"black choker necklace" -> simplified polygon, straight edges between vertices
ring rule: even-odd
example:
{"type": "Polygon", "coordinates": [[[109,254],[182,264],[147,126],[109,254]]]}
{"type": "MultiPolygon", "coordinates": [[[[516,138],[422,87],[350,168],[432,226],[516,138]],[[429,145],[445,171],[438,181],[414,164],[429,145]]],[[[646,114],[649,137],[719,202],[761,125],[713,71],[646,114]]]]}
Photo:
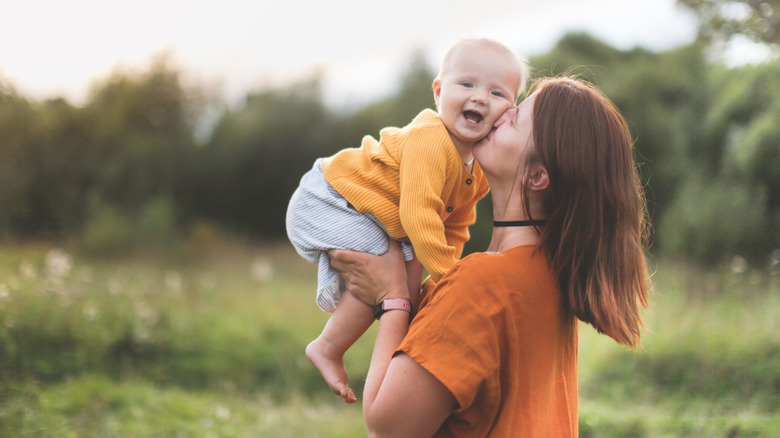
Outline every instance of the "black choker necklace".
{"type": "Polygon", "coordinates": [[[547,222],[544,220],[522,220],[518,221],[493,221],[493,227],[513,227],[534,226],[542,226],[547,222]]]}

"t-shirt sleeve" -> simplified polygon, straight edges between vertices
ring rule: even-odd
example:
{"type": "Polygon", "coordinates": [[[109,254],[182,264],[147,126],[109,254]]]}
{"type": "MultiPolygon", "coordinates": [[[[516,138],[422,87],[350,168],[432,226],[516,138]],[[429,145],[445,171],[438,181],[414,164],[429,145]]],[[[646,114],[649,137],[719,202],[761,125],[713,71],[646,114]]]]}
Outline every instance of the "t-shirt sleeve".
{"type": "Polygon", "coordinates": [[[430,299],[413,321],[409,331],[398,350],[407,354],[444,384],[456,399],[459,405],[458,411],[468,409],[481,391],[495,392],[499,383],[498,375],[500,357],[497,340],[501,338],[500,304],[480,291],[475,289],[480,281],[477,265],[469,262],[468,258],[460,262],[437,283],[430,299]]]}

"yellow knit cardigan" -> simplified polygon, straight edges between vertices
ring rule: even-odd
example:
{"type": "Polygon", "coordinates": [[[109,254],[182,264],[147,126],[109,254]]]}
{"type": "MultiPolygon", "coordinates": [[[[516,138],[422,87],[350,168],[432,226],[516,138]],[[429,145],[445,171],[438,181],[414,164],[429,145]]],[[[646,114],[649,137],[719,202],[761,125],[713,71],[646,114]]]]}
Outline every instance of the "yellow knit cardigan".
{"type": "Polygon", "coordinates": [[[469,237],[468,227],[476,221],[476,202],[489,192],[488,182],[478,164],[474,162],[473,171],[469,173],[438,114],[431,110],[424,110],[405,128],[386,128],[381,130],[379,141],[370,136],[364,136],[361,147],[345,149],[323,161],[323,170],[326,180],[358,211],[372,214],[383,224],[393,239],[409,237],[418,258],[434,281],[438,281],[460,257],[465,243],[469,237]]]}

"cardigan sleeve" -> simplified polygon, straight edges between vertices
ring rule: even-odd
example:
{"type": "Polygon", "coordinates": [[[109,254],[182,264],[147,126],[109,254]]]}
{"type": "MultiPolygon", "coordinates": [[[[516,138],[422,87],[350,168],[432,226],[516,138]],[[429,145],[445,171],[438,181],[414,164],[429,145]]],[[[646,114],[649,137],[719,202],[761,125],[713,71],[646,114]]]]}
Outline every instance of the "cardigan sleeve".
{"type": "Polygon", "coordinates": [[[464,247],[470,236],[469,228],[476,220],[476,209],[474,205],[469,205],[457,210],[445,220],[445,237],[447,242],[455,248],[455,253],[457,258],[462,257],[464,247]]]}
{"type": "MultiPolygon", "coordinates": [[[[441,129],[414,129],[405,140],[407,144],[403,149],[399,171],[400,194],[399,207],[399,215],[401,223],[415,250],[416,255],[435,282],[457,262],[460,252],[456,246],[448,243],[444,220],[446,206],[444,200],[452,189],[452,182],[447,180],[449,171],[452,166],[453,154],[457,155],[445,130],[441,129]]],[[[458,156],[453,158],[459,164],[458,156]]]]}

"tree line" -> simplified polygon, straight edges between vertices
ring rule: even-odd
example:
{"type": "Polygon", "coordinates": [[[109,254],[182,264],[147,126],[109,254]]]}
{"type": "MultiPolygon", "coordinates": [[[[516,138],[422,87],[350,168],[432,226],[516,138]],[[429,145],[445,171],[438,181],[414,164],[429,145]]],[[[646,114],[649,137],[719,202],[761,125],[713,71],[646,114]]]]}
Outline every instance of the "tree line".
{"type": "MultiPolygon", "coordinates": [[[[301,176],[315,159],[358,144],[364,135],[375,135],[385,126],[403,126],[423,108],[434,106],[430,86],[435,74],[420,55],[412,57],[395,93],[353,110],[335,109],[325,105],[319,76],[285,87],[251,91],[239,107],[227,107],[201,86],[186,83],[183,71],[163,55],[153,60],[145,72],[118,71],[95,84],[84,105],[75,106],[61,97],[39,102],[20,95],[9,81],[0,78],[0,241],[75,238],[106,250],[146,239],[154,241],[177,238],[202,223],[239,233],[266,238],[283,238],[286,205],[301,176]]],[[[635,148],[653,226],[653,251],[713,264],[736,255],[761,261],[780,246],[780,61],[734,67],[707,60],[707,45],[696,43],[660,53],[638,48],[621,51],[584,33],[565,35],[550,52],[530,59],[535,77],[572,73],[596,84],[623,111],[635,140],[635,148]]],[[[474,228],[469,249],[483,248],[489,231],[489,221],[480,221],[474,228]]],[[[490,218],[489,199],[480,203],[479,218],[490,218]]]]}

